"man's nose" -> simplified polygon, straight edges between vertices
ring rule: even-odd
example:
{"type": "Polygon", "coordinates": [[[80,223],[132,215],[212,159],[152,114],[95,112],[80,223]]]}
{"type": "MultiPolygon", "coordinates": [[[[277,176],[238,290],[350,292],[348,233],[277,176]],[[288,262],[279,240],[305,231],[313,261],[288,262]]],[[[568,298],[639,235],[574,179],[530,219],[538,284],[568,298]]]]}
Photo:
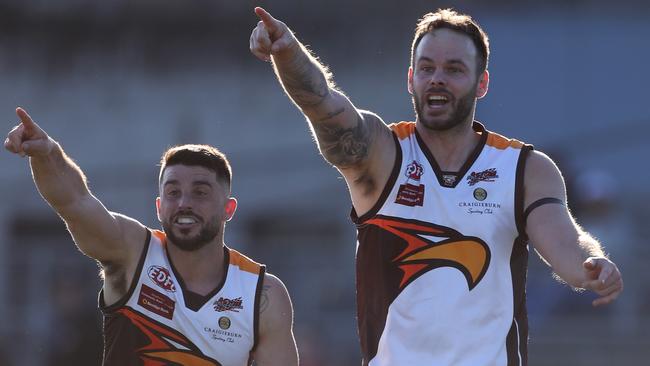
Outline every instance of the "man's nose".
{"type": "Polygon", "coordinates": [[[179,208],[191,208],[192,206],[192,198],[190,194],[182,194],[179,200],[179,208]]]}
{"type": "Polygon", "coordinates": [[[431,75],[431,79],[430,77],[429,83],[433,85],[446,85],[446,77],[444,74],[444,70],[441,69],[443,68],[436,68],[432,74],[431,75]]]}

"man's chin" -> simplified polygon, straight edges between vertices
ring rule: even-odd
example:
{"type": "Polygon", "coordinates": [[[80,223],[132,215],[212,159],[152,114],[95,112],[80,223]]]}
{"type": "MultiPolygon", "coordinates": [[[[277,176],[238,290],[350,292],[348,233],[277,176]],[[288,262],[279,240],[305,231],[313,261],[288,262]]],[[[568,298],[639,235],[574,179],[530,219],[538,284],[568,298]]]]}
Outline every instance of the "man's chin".
{"type": "Polygon", "coordinates": [[[451,120],[445,119],[437,120],[430,119],[420,119],[421,124],[426,128],[430,130],[437,131],[445,131],[453,128],[459,124],[451,120]]]}
{"type": "Polygon", "coordinates": [[[174,246],[183,251],[192,252],[200,249],[209,243],[206,241],[202,241],[197,238],[183,238],[183,239],[172,241],[170,239],[170,243],[174,246]]]}
{"type": "Polygon", "coordinates": [[[177,248],[187,252],[194,251],[202,248],[217,238],[220,232],[218,227],[209,226],[201,228],[193,227],[181,228],[170,225],[163,224],[163,228],[167,236],[169,243],[177,248]]]}
{"type": "Polygon", "coordinates": [[[202,240],[200,233],[191,233],[191,229],[181,229],[175,230],[168,234],[168,239],[171,244],[172,245],[184,251],[194,251],[206,245],[208,241],[202,240]]]}

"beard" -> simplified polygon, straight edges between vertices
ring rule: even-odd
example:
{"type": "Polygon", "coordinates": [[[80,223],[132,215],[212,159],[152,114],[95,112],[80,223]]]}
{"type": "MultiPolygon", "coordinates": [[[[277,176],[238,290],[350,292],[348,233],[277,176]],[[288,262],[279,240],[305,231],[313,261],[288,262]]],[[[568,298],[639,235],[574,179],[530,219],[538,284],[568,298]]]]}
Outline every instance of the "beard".
{"type": "Polygon", "coordinates": [[[216,217],[209,219],[206,224],[202,219],[197,218],[202,224],[199,233],[193,236],[188,236],[190,229],[181,228],[179,231],[184,236],[177,236],[170,221],[166,220],[162,222],[163,229],[168,238],[169,242],[173,244],[181,250],[189,252],[200,249],[212,241],[221,232],[221,228],[216,217]]]}
{"type": "Polygon", "coordinates": [[[451,106],[455,107],[452,111],[450,116],[446,120],[436,121],[435,117],[431,118],[426,117],[423,110],[423,103],[426,103],[418,94],[414,92],[412,98],[417,118],[421,122],[423,126],[431,130],[440,131],[445,131],[453,128],[463,123],[472,114],[476,99],[475,94],[476,84],[469,92],[459,98],[455,98],[449,103],[456,103],[451,106]]]}

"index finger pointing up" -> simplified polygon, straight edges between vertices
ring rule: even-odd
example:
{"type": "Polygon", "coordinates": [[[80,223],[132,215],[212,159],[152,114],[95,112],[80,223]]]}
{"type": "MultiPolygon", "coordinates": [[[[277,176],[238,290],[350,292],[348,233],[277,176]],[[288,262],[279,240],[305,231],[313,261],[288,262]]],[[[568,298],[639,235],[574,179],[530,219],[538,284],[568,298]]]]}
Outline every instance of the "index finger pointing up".
{"type": "Polygon", "coordinates": [[[19,107],[16,109],[16,113],[27,130],[33,130],[36,126],[35,122],[32,119],[29,115],[23,108],[19,107]]]}
{"type": "Polygon", "coordinates": [[[264,9],[260,7],[256,7],[254,10],[256,14],[268,28],[273,29],[274,31],[277,20],[269,13],[264,9]]]}

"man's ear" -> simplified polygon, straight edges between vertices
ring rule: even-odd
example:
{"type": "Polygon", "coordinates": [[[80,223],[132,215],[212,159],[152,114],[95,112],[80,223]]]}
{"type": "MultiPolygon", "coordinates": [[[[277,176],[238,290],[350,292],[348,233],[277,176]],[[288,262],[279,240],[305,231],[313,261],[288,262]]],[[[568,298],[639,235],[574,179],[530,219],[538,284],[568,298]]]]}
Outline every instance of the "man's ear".
{"type": "Polygon", "coordinates": [[[482,98],[487,94],[489,85],[489,73],[486,69],[481,76],[481,77],[477,85],[476,96],[478,99],[482,98]]]}
{"type": "Polygon", "coordinates": [[[226,202],[225,204],[225,208],[226,218],[225,216],[226,221],[230,221],[234,215],[235,212],[237,207],[237,200],[233,197],[229,197],[226,202]]]}
{"type": "Polygon", "coordinates": [[[407,86],[409,94],[413,95],[413,68],[411,67],[410,66],[408,70],[407,83],[408,84],[407,86]]]}

